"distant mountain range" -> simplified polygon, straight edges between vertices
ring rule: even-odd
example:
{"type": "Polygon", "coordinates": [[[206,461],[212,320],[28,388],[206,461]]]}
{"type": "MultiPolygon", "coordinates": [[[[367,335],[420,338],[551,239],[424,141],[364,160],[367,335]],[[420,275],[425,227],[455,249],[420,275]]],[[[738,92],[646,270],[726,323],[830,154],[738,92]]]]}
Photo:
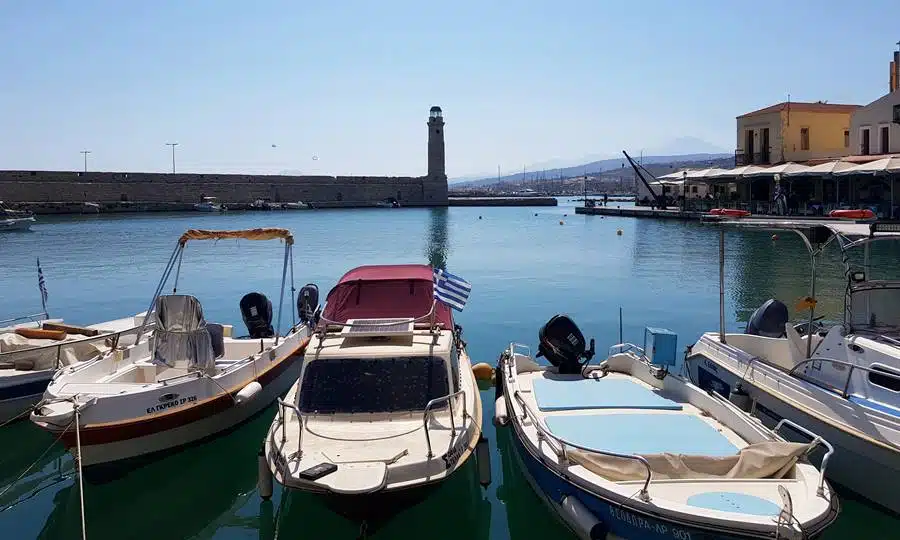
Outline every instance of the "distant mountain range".
{"type": "MultiPolygon", "coordinates": [[[[478,187],[495,184],[499,182],[521,182],[525,180],[541,178],[546,179],[563,177],[564,178],[578,176],[585,174],[597,174],[602,172],[606,175],[613,174],[615,170],[627,169],[627,173],[631,174],[631,169],[623,154],[622,158],[605,159],[568,167],[552,168],[509,175],[498,177],[489,177],[471,180],[464,180],[450,181],[451,187],[455,188],[472,187],[478,187]]],[[[636,161],[640,161],[645,165],[662,164],[674,164],[688,162],[697,163],[708,162],[717,162],[710,165],[716,165],[724,159],[732,159],[734,154],[726,153],[696,153],[694,154],[666,155],[644,155],[642,160],[637,156],[629,154],[636,161]]]]}
{"type": "MultiPolygon", "coordinates": [[[[643,164],[704,161],[733,157],[733,152],[694,137],[681,137],[660,146],[643,150],[643,164]]],[[[614,157],[607,155],[590,155],[577,159],[557,159],[536,163],[526,167],[525,178],[529,179],[537,177],[568,177],[586,174],[596,174],[602,171],[607,172],[628,165],[624,157],[614,157]]],[[[498,182],[498,177],[485,174],[453,178],[448,181],[455,187],[473,187],[492,184],[498,182]]],[[[499,177],[499,181],[523,181],[523,172],[499,177]]],[[[629,152],[632,158],[639,161],[640,151],[629,152]]]]}

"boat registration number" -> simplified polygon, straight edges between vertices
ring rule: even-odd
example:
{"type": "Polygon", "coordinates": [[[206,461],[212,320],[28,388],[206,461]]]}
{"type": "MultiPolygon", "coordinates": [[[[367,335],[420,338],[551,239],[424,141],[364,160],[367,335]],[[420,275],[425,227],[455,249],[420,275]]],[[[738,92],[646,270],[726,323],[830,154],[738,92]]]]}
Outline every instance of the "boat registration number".
{"type": "Polygon", "coordinates": [[[664,523],[653,522],[642,517],[631,513],[617,507],[610,506],[610,515],[615,519],[623,522],[633,527],[647,530],[658,535],[667,535],[676,540],[691,540],[691,533],[686,530],[670,526],[664,523]]]}
{"type": "MultiPolygon", "coordinates": [[[[146,409],[146,413],[149,414],[162,411],[170,408],[174,408],[185,404],[192,403],[197,401],[197,397],[196,395],[181,397],[175,396],[165,400],[160,403],[146,409]]],[[[159,399],[170,397],[170,395],[164,395],[159,399]]]]}

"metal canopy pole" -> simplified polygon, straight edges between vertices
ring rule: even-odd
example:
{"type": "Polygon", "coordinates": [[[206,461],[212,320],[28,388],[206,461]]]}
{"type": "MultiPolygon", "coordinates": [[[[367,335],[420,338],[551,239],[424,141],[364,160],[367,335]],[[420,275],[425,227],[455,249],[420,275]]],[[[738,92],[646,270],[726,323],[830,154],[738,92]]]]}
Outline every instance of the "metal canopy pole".
{"type": "Polygon", "coordinates": [[[808,326],[807,327],[807,344],[806,357],[808,360],[811,356],[812,332],[812,326],[814,317],[815,305],[816,270],[816,252],[811,252],[811,271],[810,302],[808,326]]]}
{"type": "Polygon", "coordinates": [[[724,279],[725,257],[725,232],[724,227],[720,227],[719,242],[719,325],[720,323],[719,335],[720,343],[725,343],[725,300],[724,279]]]}

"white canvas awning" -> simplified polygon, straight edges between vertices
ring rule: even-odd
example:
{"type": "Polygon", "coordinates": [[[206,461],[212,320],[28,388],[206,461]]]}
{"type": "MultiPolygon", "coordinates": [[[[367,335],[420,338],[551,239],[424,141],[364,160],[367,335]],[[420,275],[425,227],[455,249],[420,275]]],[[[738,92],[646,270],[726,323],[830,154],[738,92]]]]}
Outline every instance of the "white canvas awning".
{"type": "Polygon", "coordinates": [[[843,171],[856,167],[858,164],[842,161],[833,161],[825,163],[805,168],[807,169],[797,170],[784,173],[784,176],[827,176],[835,174],[839,174],[843,171]]]}
{"type": "Polygon", "coordinates": [[[657,177],[657,180],[682,179],[684,175],[684,171],[679,171],[657,177]]]}
{"type": "Polygon", "coordinates": [[[900,157],[893,156],[866,163],[857,165],[843,170],[832,174],[839,175],[862,174],[879,174],[900,173],[900,157]]]}
{"type": "Polygon", "coordinates": [[[810,167],[792,162],[788,162],[783,164],[748,172],[743,174],[743,176],[748,177],[768,176],[778,174],[786,174],[803,171],[807,170],[810,167]]]}

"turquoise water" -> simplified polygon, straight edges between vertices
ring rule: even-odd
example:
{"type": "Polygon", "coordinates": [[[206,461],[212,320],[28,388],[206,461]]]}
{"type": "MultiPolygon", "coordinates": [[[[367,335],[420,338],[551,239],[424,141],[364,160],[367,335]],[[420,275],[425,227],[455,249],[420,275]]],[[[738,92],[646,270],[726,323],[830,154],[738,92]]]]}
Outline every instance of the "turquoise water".
{"type": "MultiPolygon", "coordinates": [[[[178,236],[187,228],[235,229],[268,226],[289,227],[296,236],[294,263],[296,286],[316,282],[324,295],[344,272],[360,264],[422,262],[444,266],[474,284],[467,310],[458,315],[473,361],[492,363],[511,340],[535,345],[539,327],[555,313],[569,313],[601,351],[618,340],[618,312],[622,306],[625,340],[640,343],[645,325],[666,327],[677,333],[680,349],[718,326],[718,246],[716,230],[694,223],[574,215],[574,202],[566,199],[556,208],[486,208],[334,210],[216,214],[199,213],[41,218],[32,232],[0,235],[0,318],[41,310],[34,259],[39,256],[48,286],[50,314],[82,325],[144,311],[178,236]]],[[[105,484],[84,486],[88,538],[356,538],[358,527],[331,513],[314,497],[294,493],[284,496],[278,488],[271,502],[261,502],[256,490],[256,452],[275,411],[271,408],[247,424],[212,442],[175,452],[105,484]]],[[[509,458],[506,435],[496,433],[489,420],[493,413],[493,390],[483,391],[486,436],[491,440],[493,483],[485,490],[478,485],[472,462],[425,501],[373,532],[372,538],[522,538],[569,537],[529,488],[509,458]]],[[[80,504],[70,458],[56,445],[46,451],[54,441],[25,421],[0,430],[0,486],[7,486],[37,459],[32,471],[0,498],[0,530],[3,538],[80,538],[80,504]]],[[[237,303],[244,293],[259,289],[277,304],[284,246],[276,242],[223,241],[188,244],[179,289],[201,299],[207,319],[243,327],[237,303]]],[[[810,267],[801,241],[787,234],[773,241],[770,234],[729,232],[726,263],[726,317],[729,330],[739,330],[754,308],[773,295],[791,305],[807,293],[810,267]]],[[[844,494],[842,516],[825,537],[842,538],[898,528],[899,520],[844,494]]],[[[825,314],[839,317],[843,287],[836,252],[827,252],[817,296],[825,314]]],[[[875,261],[887,266],[898,254],[876,244],[875,261]]],[[[285,301],[285,327],[289,324],[292,307],[285,301]]]]}

